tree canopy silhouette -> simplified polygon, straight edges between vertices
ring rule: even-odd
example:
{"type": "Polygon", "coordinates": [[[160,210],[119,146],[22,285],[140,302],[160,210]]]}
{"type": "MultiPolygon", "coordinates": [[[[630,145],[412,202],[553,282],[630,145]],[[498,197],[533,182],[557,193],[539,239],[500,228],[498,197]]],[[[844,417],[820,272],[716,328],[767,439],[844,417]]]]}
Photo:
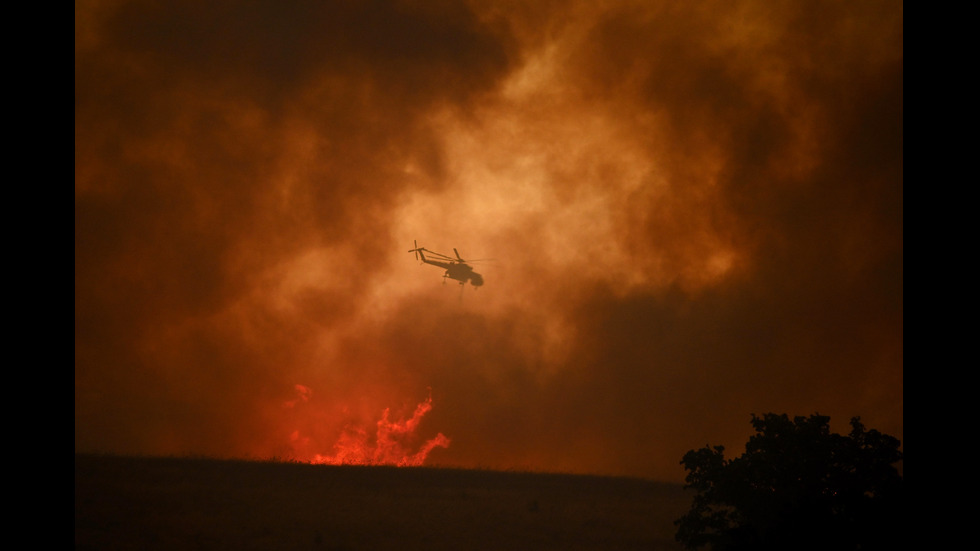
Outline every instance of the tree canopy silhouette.
{"type": "Polygon", "coordinates": [[[690,550],[709,545],[713,551],[786,549],[809,550],[859,550],[893,548],[898,540],[904,480],[894,465],[903,458],[897,439],[875,430],[865,430],[858,417],[850,419],[852,431],[846,436],[830,433],[828,416],[794,417],[769,413],[761,417],[752,414],[752,424],[757,433],[750,438],[741,457],[725,460],[723,446],[707,447],[687,452],[681,462],[688,471],[685,488],[697,491],[689,512],[674,522],[678,529],[674,538],[690,550]]]}

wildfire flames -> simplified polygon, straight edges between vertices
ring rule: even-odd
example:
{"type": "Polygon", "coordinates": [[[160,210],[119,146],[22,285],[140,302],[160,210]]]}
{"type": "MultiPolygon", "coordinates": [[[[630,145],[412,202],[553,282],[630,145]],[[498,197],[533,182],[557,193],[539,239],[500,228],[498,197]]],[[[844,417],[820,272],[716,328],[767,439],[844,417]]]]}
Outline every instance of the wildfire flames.
{"type": "MultiPolygon", "coordinates": [[[[334,453],[330,455],[315,454],[310,462],[316,464],[343,465],[373,465],[422,466],[429,453],[436,447],[448,448],[451,440],[441,433],[426,441],[416,450],[414,444],[417,440],[416,430],[422,419],[432,408],[432,399],[430,395],[427,399],[417,405],[411,418],[394,421],[390,420],[390,411],[387,407],[382,413],[381,419],[376,423],[376,430],[373,435],[362,426],[348,424],[333,447],[334,453]]],[[[292,439],[294,443],[309,444],[309,439],[301,437],[298,432],[293,432],[292,439]]],[[[310,392],[308,388],[298,384],[296,389],[303,388],[302,400],[308,400],[310,392]]]]}

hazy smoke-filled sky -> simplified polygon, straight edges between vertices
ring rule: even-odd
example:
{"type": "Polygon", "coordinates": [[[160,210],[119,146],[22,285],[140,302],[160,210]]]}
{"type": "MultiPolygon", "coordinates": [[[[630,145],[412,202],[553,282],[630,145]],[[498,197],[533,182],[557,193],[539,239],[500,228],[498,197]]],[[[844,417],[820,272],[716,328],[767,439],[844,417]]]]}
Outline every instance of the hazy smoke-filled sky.
{"type": "Polygon", "coordinates": [[[751,431],[751,413],[830,414],[834,430],[847,431],[850,416],[891,435],[903,438],[903,8],[901,2],[445,1],[95,1],[75,3],[75,451],[307,459],[330,452],[345,427],[373,427],[387,407],[392,420],[406,419],[431,395],[431,409],[417,426],[418,445],[442,433],[452,444],[432,450],[427,465],[635,475],[679,482],[683,453],[711,443],[738,455],[751,431]],[[486,285],[463,288],[409,253],[414,241],[430,250],[492,260],[474,265],[486,285]]]}

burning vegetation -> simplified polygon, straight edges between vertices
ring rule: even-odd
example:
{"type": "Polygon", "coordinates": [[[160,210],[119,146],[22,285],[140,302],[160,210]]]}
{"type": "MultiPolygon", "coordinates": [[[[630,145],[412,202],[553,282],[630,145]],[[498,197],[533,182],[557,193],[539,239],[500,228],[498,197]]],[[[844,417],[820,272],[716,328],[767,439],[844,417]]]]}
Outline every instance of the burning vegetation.
{"type": "MultiPolygon", "coordinates": [[[[418,429],[423,417],[433,408],[431,395],[417,405],[411,417],[392,420],[390,408],[385,408],[373,431],[362,424],[350,423],[345,426],[333,447],[333,453],[327,455],[315,453],[308,462],[316,464],[341,465],[364,465],[423,466],[430,452],[437,447],[448,448],[452,440],[441,433],[419,445],[418,429]]],[[[291,437],[294,446],[309,446],[309,439],[302,437],[298,431],[294,431],[291,437]]],[[[310,389],[302,385],[296,385],[303,401],[309,400],[310,389]]]]}

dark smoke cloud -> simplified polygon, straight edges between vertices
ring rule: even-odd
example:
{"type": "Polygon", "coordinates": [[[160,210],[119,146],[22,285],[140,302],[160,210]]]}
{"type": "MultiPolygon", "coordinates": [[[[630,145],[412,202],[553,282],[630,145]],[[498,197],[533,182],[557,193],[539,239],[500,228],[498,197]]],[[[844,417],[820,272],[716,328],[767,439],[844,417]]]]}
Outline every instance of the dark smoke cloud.
{"type": "Polygon", "coordinates": [[[751,413],[829,414],[844,431],[850,415],[901,439],[903,427],[903,11],[892,3],[762,3],[549,3],[275,2],[84,3],[76,7],[75,150],[75,450],[266,457],[310,452],[326,455],[345,425],[376,422],[384,408],[405,419],[432,389],[433,409],[422,422],[420,440],[443,432],[453,444],[433,451],[430,461],[446,465],[612,473],[680,480],[682,453],[710,442],[736,449],[747,437],[751,413]],[[407,253],[413,241],[436,250],[496,259],[478,266],[488,283],[477,291],[440,284],[440,269],[417,265],[407,253]]]}

